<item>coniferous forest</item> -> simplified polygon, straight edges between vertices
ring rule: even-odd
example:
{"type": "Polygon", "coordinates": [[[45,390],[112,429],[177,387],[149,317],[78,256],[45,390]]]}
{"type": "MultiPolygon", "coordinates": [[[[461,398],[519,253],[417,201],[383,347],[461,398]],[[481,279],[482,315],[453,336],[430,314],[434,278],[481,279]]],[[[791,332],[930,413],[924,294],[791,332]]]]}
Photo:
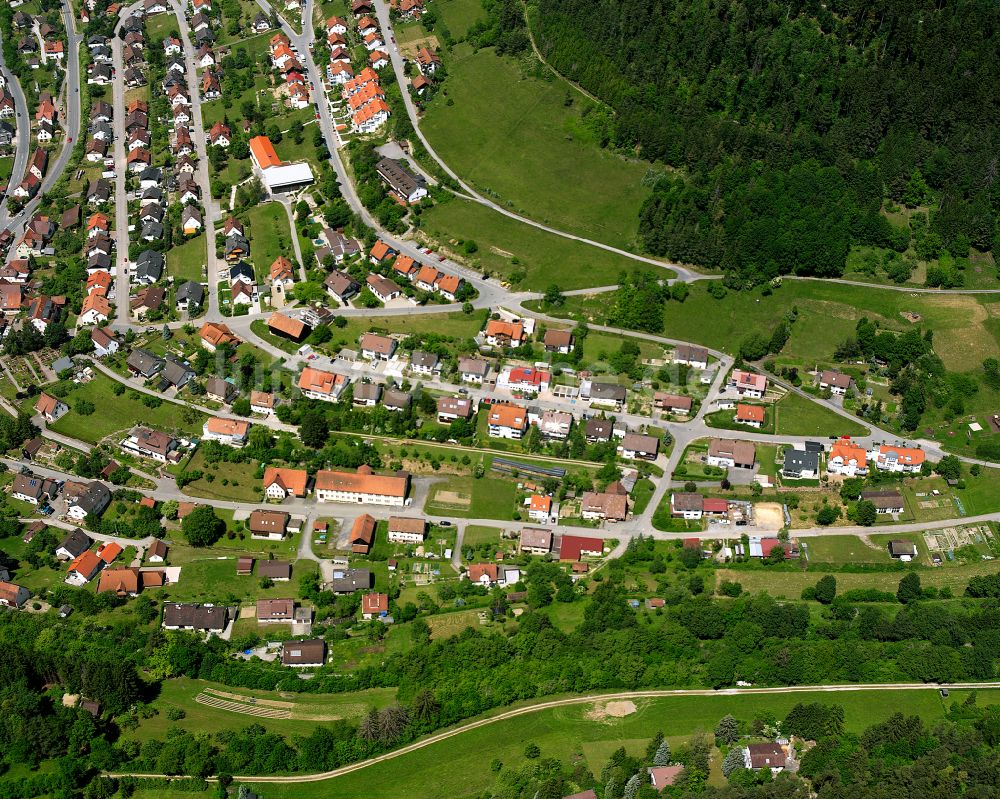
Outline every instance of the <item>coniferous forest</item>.
{"type": "Polygon", "coordinates": [[[927,209],[929,233],[920,240],[926,257],[998,248],[1000,109],[997,39],[1000,6],[976,0],[791,0],[783,3],[723,0],[541,0],[532,33],[553,67],[608,103],[614,111],[603,125],[607,145],[630,149],[667,167],[641,212],[640,235],[648,251],[674,259],[726,269],[731,286],[753,285],[781,273],[836,277],[842,273],[849,248],[855,244],[906,249],[911,232],[892,224],[880,212],[885,201],[927,209]]]}

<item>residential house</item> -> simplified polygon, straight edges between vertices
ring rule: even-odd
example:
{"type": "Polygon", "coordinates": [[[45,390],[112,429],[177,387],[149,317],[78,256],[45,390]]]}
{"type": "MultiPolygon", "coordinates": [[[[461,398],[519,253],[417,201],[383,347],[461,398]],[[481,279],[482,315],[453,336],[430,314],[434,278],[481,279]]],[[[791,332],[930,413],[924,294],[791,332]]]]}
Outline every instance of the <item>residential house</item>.
{"type": "Polygon", "coordinates": [[[573,423],[573,417],[571,413],[549,409],[543,411],[537,425],[542,438],[550,440],[567,440],[573,423]]]}
{"type": "Polygon", "coordinates": [[[21,609],[30,597],[30,592],[23,586],[7,581],[0,581],[0,606],[21,609]]]}
{"type": "Polygon", "coordinates": [[[269,318],[267,323],[269,331],[279,337],[287,339],[300,344],[310,334],[310,327],[300,320],[285,315],[279,312],[274,312],[269,318]]]}
{"type": "Polygon", "coordinates": [[[585,437],[587,442],[592,444],[610,441],[614,431],[614,424],[612,420],[600,418],[588,419],[585,426],[585,437]]]}
{"type": "Polygon", "coordinates": [[[841,437],[832,446],[827,461],[827,472],[834,474],[840,474],[848,477],[852,477],[867,474],[867,453],[863,447],[855,445],[849,437],[841,437]]]}
{"type": "Polygon", "coordinates": [[[904,512],[905,508],[905,503],[902,495],[897,490],[872,490],[860,492],[859,500],[868,501],[874,504],[877,513],[884,514],[896,514],[904,512]]]}
{"type": "Polygon", "coordinates": [[[80,313],[77,319],[77,325],[95,325],[108,320],[113,314],[112,305],[102,291],[94,291],[87,294],[83,300],[80,313]]]}
{"type": "Polygon", "coordinates": [[[294,619],[295,603],[293,599],[261,599],[256,602],[256,618],[259,623],[291,623],[294,619]]]}
{"type": "Polygon", "coordinates": [[[193,311],[201,307],[204,301],[204,288],[201,284],[190,280],[183,283],[177,288],[176,295],[176,301],[177,309],[181,311],[193,311]]]}
{"type": "Polygon", "coordinates": [[[251,408],[251,412],[267,416],[274,412],[274,406],[275,402],[274,395],[270,393],[256,390],[252,390],[250,398],[251,408]]]}
{"type": "Polygon", "coordinates": [[[687,520],[699,520],[703,517],[704,509],[704,499],[702,495],[694,492],[676,492],[671,494],[670,507],[671,505],[671,515],[676,518],[681,518],[687,520]]]}
{"type": "Polygon", "coordinates": [[[414,544],[422,543],[426,536],[426,529],[427,525],[424,519],[396,516],[392,516],[388,518],[387,535],[388,541],[395,543],[414,544]]]}
{"type": "Polygon", "coordinates": [[[551,551],[553,542],[553,538],[551,530],[528,527],[522,529],[519,540],[519,551],[530,554],[543,555],[548,555],[551,551]]]}
{"type": "Polygon", "coordinates": [[[159,286],[149,286],[136,293],[129,301],[129,306],[132,311],[139,319],[143,319],[149,312],[159,310],[163,303],[165,298],[165,289],[159,286]]]}
{"type": "Polygon", "coordinates": [[[130,353],[126,361],[126,365],[130,373],[134,377],[142,377],[146,379],[150,378],[162,370],[165,365],[165,361],[147,350],[136,348],[130,353]]]}
{"type": "Polygon", "coordinates": [[[441,60],[436,53],[431,52],[427,47],[421,47],[417,52],[415,60],[421,74],[428,76],[433,75],[442,64],[441,60]]]}
{"type": "Polygon", "coordinates": [[[706,459],[707,464],[714,467],[752,469],[755,464],[756,451],[753,442],[723,439],[711,439],[706,459]]]}
{"type": "Polygon", "coordinates": [[[166,603],[163,608],[163,616],[162,627],[169,630],[189,630],[211,634],[222,634],[236,617],[235,609],[227,606],[215,605],[202,605],[190,603],[166,603]]]}
{"type": "Polygon", "coordinates": [[[917,557],[918,551],[916,545],[912,541],[904,540],[891,540],[888,544],[888,550],[891,557],[905,562],[909,562],[913,559],[917,557]]]}
{"type": "Polygon", "coordinates": [[[744,747],[743,751],[745,768],[758,771],[768,769],[774,774],[781,772],[785,767],[787,758],[785,750],[778,743],[755,743],[744,747]]]}
{"type": "Polygon", "coordinates": [[[308,492],[308,471],[301,469],[274,467],[265,468],[263,479],[264,494],[268,499],[283,500],[288,497],[304,498],[308,492]]]}
{"type": "Polygon", "coordinates": [[[241,448],[246,445],[251,424],[247,420],[228,419],[217,417],[211,417],[203,423],[203,439],[214,441],[236,448],[241,448]]]}
{"type": "Polygon", "coordinates": [[[534,494],[525,499],[524,503],[528,509],[528,516],[530,520],[544,523],[549,521],[552,508],[552,500],[550,496],[534,494]]]}
{"type": "Polygon", "coordinates": [[[182,388],[195,377],[194,371],[185,363],[180,360],[175,356],[168,354],[165,359],[165,363],[161,375],[160,390],[164,391],[171,387],[175,388],[179,390],[182,388]]]}
{"type": "Polygon", "coordinates": [[[300,374],[297,385],[305,397],[331,402],[336,402],[340,395],[349,383],[349,378],[343,375],[309,367],[305,367],[300,374]]]}
{"type": "Polygon", "coordinates": [[[232,138],[231,129],[220,120],[212,125],[208,137],[209,143],[215,146],[226,148],[231,144],[232,138]]]}
{"type": "Polygon", "coordinates": [[[543,337],[543,346],[547,352],[553,352],[561,354],[567,354],[573,351],[574,347],[574,337],[572,332],[565,330],[551,329],[547,329],[543,337]]]}
{"type": "Polygon", "coordinates": [[[653,403],[655,408],[671,413],[675,413],[685,415],[690,415],[693,407],[693,398],[686,396],[657,391],[654,395],[653,403]]]}
{"type": "Polygon", "coordinates": [[[437,413],[438,421],[442,423],[449,423],[457,419],[469,419],[475,411],[473,402],[471,399],[463,397],[440,397],[437,401],[437,413]]]}
{"type": "Polygon", "coordinates": [[[627,494],[607,491],[603,492],[584,492],[581,501],[581,517],[586,520],[624,521],[627,517],[628,511],[628,503],[627,494]]]}
{"type": "Polygon", "coordinates": [[[583,380],[579,389],[581,398],[590,402],[591,406],[597,406],[611,408],[619,411],[626,401],[627,392],[625,388],[616,384],[594,382],[590,380],[583,380]]]}
{"type": "Polygon", "coordinates": [[[379,593],[369,593],[362,596],[361,614],[363,619],[367,620],[376,619],[385,619],[388,615],[388,607],[389,599],[387,594],[379,593]]]}
{"type": "Polygon", "coordinates": [[[117,352],[120,346],[120,340],[106,328],[95,327],[91,332],[91,338],[94,345],[94,355],[98,358],[102,358],[117,352]]]}
{"type": "Polygon", "coordinates": [[[180,460],[179,441],[167,433],[143,427],[136,427],[120,444],[121,449],[130,454],[140,457],[147,458],[163,463],[176,463],[180,460]]]}
{"type": "Polygon", "coordinates": [[[629,433],[625,435],[617,450],[627,459],[636,459],[655,460],[658,454],[659,444],[659,439],[653,436],[629,433]]]}
{"type": "Polygon", "coordinates": [[[345,305],[350,298],[358,293],[360,289],[360,284],[346,273],[338,270],[332,270],[325,280],[324,285],[329,295],[345,305]]]}
{"type": "Polygon", "coordinates": [[[205,322],[199,330],[199,338],[203,347],[210,352],[215,352],[218,347],[226,345],[230,345],[234,346],[239,343],[239,339],[233,333],[228,326],[222,323],[210,322],[205,322]]]}
{"type": "Polygon", "coordinates": [[[111,493],[105,485],[97,480],[86,484],[85,489],[67,509],[67,516],[77,521],[81,521],[89,515],[100,516],[111,502],[111,493]]]}
{"type": "Polygon", "coordinates": [[[817,479],[819,475],[819,454],[815,452],[790,448],[785,450],[783,458],[782,476],[787,479],[817,479]]]}
{"type": "Polygon", "coordinates": [[[35,411],[48,423],[53,423],[70,410],[69,407],[58,398],[44,391],[40,393],[35,405],[35,411]]]}
{"type": "Polygon", "coordinates": [[[685,344],[676,345],[673,358],[673,362],[678,364],[685,365],[702,370],[707,369],[709,356],[707,349],[693,345],[685,344]]]}
{"type": "Polygon", "coordinates": [[[377,405],[382,393],[382,389],[380,385],[371,383],[360,383],[355,386],[352,401],[355,406],[368,407],[373,407],[377,405]]]}
{"type": "Polygon", "coordinates": [[[758,405],[751,405],[738,402],[734,419],[736,423],[759,429],[764,426],[766,416],[765,407],[758,405]]]}
{"type": "Polygon", "coordinates": [[[869,454],[878,470],[896,473],[911,473],[920,472],[926,456],[922,449],[885,445],[881,445],[878,449],[869,454]]]}
{"type": "Polygon", "coordinates": [[[439,371],[439,357],[434,353],[426,352],[418,350],[414,350],[411,354],[409,367],[414,373],[429,375],[439,371]]]}
{"type": "Polygon", "coordinates": [[[34,505],[44,505],[57,495],[58,489],[56,482],[50,479],[28,473],[20,473],[15,476],[11,488],[11,496],[15,499],[34,505]]]}
{"type": "Polygon", "coordinates": [[[488,435],[491,437],[520,440],[524,435],[528,426],[527,411],[524,407],[510,403],[494,403],[490,406],[488,418],[488,435]]]}
{"type": "Polygon", "coordinates": [[[223,378],[215,376],[211,376],[206,380],[205,389],[206,397],[210,400],[224,404],[228,404],[237,392],[236,387],[229,381],[223,378]]]}
{"type": "Polygon", "coordinates": [[[825,370],[820,373],[818,382],[821,390],[828,390],[835,395],[844,395],[851,388],[853,381],[851,376],[837,371],[829,370],[825,370]]]}
{"type": "Polygon", "coordinates": [[[361,356],[368,360],[388,360],[392,359],[398,343],[393,339],[389,337],[371,333],[365,333],[360,337],[361,356]]]}
{"type": "Polygon", "coordinates": [[[487,323],[484,333],[486,343],[492,346],[506,347],[519,347],[526,338],[522,321],[510,322],[499,319],[490,319],[487,323]]]}
{"type": "Polygon", "coordinates": [[[759,399],[764,397],[767,385],[767,381],[765,376],[756,374],[748,371],[738,369],[734,369],[729,377],[728,388],[735,390],[740,396],[753,399],[759,399]]]}
{"type": "Polygon", "coordinates": [[[369,274],[366,279],[366,284],[374,296],[378,298],[381,302],[386,303],[400,296],[402,292],[396,283],[380,275],[374,274],[369,274]]]}
{"type": "Polygon", "coordinates": [[[85,532],[79,528],[75,528],[65,537],[57,547],[54,554],[58,560],[72,560],[78,557],[84,552],[88,550],[93,541],[87,536],[85,532]]]}
{"type": "Polygon", "coordinates": [[[603,539],[571,535],[563,535],[560,542],[559,559],[563,561],[579,561],[583,557],[602,557],[604,549],[604,543],[603,539]]]}
{"type": "Polygon", "coordinates": [[[251,512],[249,519],[249,527],[252,538],[274,540],[282,540],[286,534],[290,517],[288,513],[281,511],[257,509],[251,512]]]}
{"type": "Polygon", "coordinates": [[[399,160],[383,157],[376,163],[376,170],[380,178],[387,186],[390,194],[402,203],[408,205],[417,203],[429,194],[424,180],[406,168],[399,160]]]}
{"type": "Polygon", "coordinates": [[[282,665],[295,668],[310,667],[320,667],[326,662],[326,642],[322,639],[314,639],[312,640],[297,640],[284,642],[281,646],[281,659],[282,665]]]}
{"type": "Polygon", "coordinates": [[[404,411],[410,407],[412,400],[411,395],[405,392],[391,389],[387,389],[383,394],[382,403],[385,408],[391,411],[404,411]]]}
{"type": "Polygon", "coordinates": [[[478,358],[460,357],[459,362],[458,369],[462,382],[481,385],[484,381],[485,377],[489,370],[489,362],[478,358]]]}
{"type": "Polygon", "coordinates": [[[103,567],[104,563],[94,552],[87,550],[72,561],[67,570],[66,582],[73,585],[80,586],[86,585],[90,580],[94,578],[103,567]]]}

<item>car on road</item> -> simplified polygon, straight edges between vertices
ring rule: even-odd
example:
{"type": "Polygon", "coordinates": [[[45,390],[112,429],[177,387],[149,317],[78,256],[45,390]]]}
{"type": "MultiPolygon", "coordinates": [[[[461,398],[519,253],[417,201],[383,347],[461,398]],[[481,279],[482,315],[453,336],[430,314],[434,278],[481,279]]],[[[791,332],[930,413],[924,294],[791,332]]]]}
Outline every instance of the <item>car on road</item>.
{"type": "Polygon", "coordinates": [[[448,527],[452,526],[452,522],[448,520],[441,520],[438,522],[438,526],[443,527],[448,527]]]}
{"type": "Polygon", "coordinates": [[[67,141],[68,143],[72,143],[73,139],[73,137],[69,136],[71,137],[67,137],[67,141]]]}
{"type": "Polygon", "coordinates": [[[446,256],[442,255],[439,255],[438,258],[439,262],[443,262],[446,260],[446,256]]]}

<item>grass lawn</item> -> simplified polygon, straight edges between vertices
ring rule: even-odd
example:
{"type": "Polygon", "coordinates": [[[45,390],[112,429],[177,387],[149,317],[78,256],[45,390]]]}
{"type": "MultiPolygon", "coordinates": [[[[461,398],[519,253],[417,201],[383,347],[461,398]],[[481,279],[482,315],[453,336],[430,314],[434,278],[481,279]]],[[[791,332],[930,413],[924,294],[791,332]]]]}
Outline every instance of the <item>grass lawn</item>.
{"type": "Polygon", "coordinates": [[[835,413],[829,409],[794,392],[790,392],[774,406],[776,433],[782,435],[842,436],[846,435],[859,436],[868,434],[870,430],[861,424],[848,419],[835,413]]]}
{"type": "MultiPolygon", "coordinates": [[[[171,601],[188,602],[252,602],[262,598],[286,598],[295,596],[297,582],[300,576],[318,570],[318,565],[313,561],[301,560],[294,563],[292,581],[275,583],[271,588],[261,589],[260,579],[254,575],[236,575],[236,561],[239,556],[250,556],[261,557],[266,551],[255,546],[273,544],[287,549],[286,542],[251,541],[248,536],[245,542],[234,542],[234,548],[221,548],[217,547],[202,549],[175,546],[171,547],[170,562],[172,566],[181,566],[180,581],[162,590],[171,601]]],[[[284,552],[275,552],[277,557],[294,557],[284,552]]]]}
{"type": "MultiPolygon", "coordinates": [[[[754,594],[763,591],[780,598],[799,599],[803,588],[814,585],[825,573],[819,570],[803,571],[779,571],[762,568],[748,569],[721,569],[716,572],[718,581],[730,580],[741,583],[744,590],[754,594]]],[[[949,565],[933,568],[917,568],[923,585],[941,588],[948,585],[956,596],[961,596],[970,577],[996,573],[996,564],[991,562],[972,562],[974,563],[949,565]]],[[[861,573],[835,573],[839,592],[856,588],[872,588],[884,591],[895,592],[906,569],[892,571],[861,573]]],[[[910,536],[886,534],[883,539],[887,542],[891,538],[906,538],[910,536]]],[[[811,546],[811,540],[804,541],[811,546]]]]}
{"type": "MultiPolygon", "coordinates": [[[[922,328],[934,330],[934,349],[948,369],[959,371],[978,369],[985,357],[1000,357],[1000,299],[990,295],[912,295],[901,292],[811,280],[788,280],[766,297],[760,291],[730,292],[719,301],[709,295],[705,281],[693,284],[685,303],[669,302],[665,308],[663,335],[699,343],[733,354],[750,331],[770,331],[793,306],[800,312],[785,347],[775,359],[777,363],[811,367],[818,361],[829,361],[838,343],[854,334],[857,321],[865,316],[886,330],[905,331],[914,326],[901,315],[905,311],[920,313],[922,328]]],[[[607,319],[608,296],[570,297],[558,315],[583,318],[600,323],[607,319]]]]}
{"type": "Polygon", "coordinates": [[[9,157],[4,157],[0,158],[0,182],[4,182],[8,181],[12,172],[14,159],[12,155],[9,157]]]}
{"type": "Polygon", "coordinates": [[[554,283],[567,290],[616,284],[622,271],[629,272],[652,270],[665,277],[671,277],[671,270],[655,267],[538,229],[508,218],[474,202],[453,198],[423,212],[421,216],[423,229],[433,238],[455,253],[460,253],[459,241],[474,240],[479,247],[472,259],[464,258],[475,266],[508,277],[519,272],[524,276],[516,288],[541,291],[554,283]]]}
{"type": "Polygon", "coordinates": [[[148,407],[141,398],[146,396],[128,388],[121,396],[115,396],[111,390],[116,381],[96,371],[94,378],[85,385],[71,385],[72,389],[64,400],[72,410],[49,427],[57,432],[90,443],[95,443],[114,432],[126,431],[136,424],[143,423],[161,431],[194,434],[199,434],[206,416],[191,409],[164,401],[156,408],[148,407]],[[75,403],[82,399],[88,400],[96,407],[96,413],[82,416],[75,411],[75,403]]]}
{"type": "Polygon", "coordinates": [[[516,489],[516,481],[500,479],[493,474],[477,480],[470,475],[455,475],[435,484],[431,489],[423,511],[426,515],[437,514],[458,517],[505,520],[510,520],[515,509],[516,489]]]}
{"type": "MultiPolygon", "coordinates": [[[[349,799],[362,795],[369,799],[394,799],[400,796],[423,799],[445,796],[455,799],[480,796],[492,786],[495,776],[483,765],[484,757],[500,759],[506,766],[519,767],[526,763],[523,753],[526,742],[536,742],[544,757],[557,758],[568,764],[578,751],[606,754],[626,742],[642,739],[644,745],[659,729],[678,735],[711,732],[721,717],[728,713],[748,722],[759,711],[767,711],[782,719],[796,703],[817,702],[844,706],[846,730],[856,733],[898,711],[902,703],[898,693],[860,690],[835,694],[805,691],[776,695],[731,695],[637,699],[636,712],[622,718],[590,718],[593,703],[546,709],[480,727],[398,757],[323,782],[253,786],[271,799],[349,799]]],[[[905,712],[922,716],[929,724],[943,718],[946,708],[934,687],[905,692],[905,712]]],[[[997,700],[997,691],[978,691],[979,704],[997,700]]],[[[968,693],[954,690],[947,702],[962,702],[968,693]]]]}
{"type": "Polygon", "coordinates": [[[190,280],[197,282],[202,282],[206,280],[205,269],[207,262],[206,239],[204,234],[200,234],[169,250],[166,255],[167,274],[172,276],[179,282],[190,280]]]}
{"type": "Polygon", "coordinates": [[[163,14],[155,14],[146,18],[145,22],[146,28],[146,33],[150,41],[155,42],[160,42],[165,39],[171,34],[177,34],[179,29],[176,16],[172,13],[165,13],[163,14]]]}
{"type": "Polygon", "coordinates": [[[463,541],[463,545],[473,546],[483,543],[499,543],[502,532],[502,528],[479,525],[467,525],[464,530],[463,541]]]}
{"type": "Polygon", "coordinates": [[[632,495],[634,501],[633,514],[640,514],[645,510],[654,493],[655,487],[652,481],[646,478],[637,481],[633,490],[632,495]]]}
{"type": "Polygon", "coordinates": [[[185,486],[184,493],[196,497],[243,502],[262,502],[263,491],[260,479],[256,477],[257,466],[252,463],[239,463],[221,462],[206,464],[202,454],[199,450],[185,467],[187,471],[199,470],[204,472],[205,476],[185,486]],[[224,480],[229,481],[227,485],[222,484],[224,480]],[[213,478],[210,482],[208,476],[213,478]]]}
{"type": "Polygon", "coordinates": [[[329,327],[334,337],[325,346],[334,353],[345,347],[357,349],[359,338],[364,332],[377,332],[385,334],[398,333],[407,333],[416,335],[429,334],[436,334],[462,340],[473,339],[482,328],[488,312],[485,308],[469,314],[461,312],[388,316],[347,317],[347,324],[342,328],[334,326],[329,327]]]}
{"type": "Polygon", "coordinates": [[[455,39],[463,38],[474,23],[485,18],[485,14],[482,2],[478,0],[441,0],[434,5],[434,9],[440,21],[444,23],[455,39]]]}
{"type": "Polygon", "coordinates": [[[736,409],[726,409],[706,414],[704,418],[707,426],[721,430],[744,431],[754,433],[774,433],[774,413],[772,405],[761,405],[757,403],[743,403],[758,407],[764,407],[765,411],[764,425],[760,428],[755,428],[735,421],[736,409]]]}
{"type": "Polygon", "coordinates": [[[560,79],[545,80],[524,74],[519,62],[497,56],[492,48],[473,52],[469,46],[458,45],[446,60],[449,76],[442,91],[431,101],[420,126],[438,153],[466,181],[501,204],[548,225],[620,247],[638,249],[638,211],[651,190],[642,183],[651,166],[626,159],[601,149],[581,116],[591,103],[560,79]],[[565,105],[566,93],[572,93],[572,106],[565,105]]]}
{"type": "Polygon", "coordinates": [[[274,260],[283,255],[294,263],[295,259],[286,212],[279,202],[268,202],[249,209],[247,234],[251,243],[251,259],[259,282],[266,282],[269,274],[269,269],[274,260]]]}
{"type": "Polygon", "coordinates": [[[211,733],[227,730],[239,730],[257,722],[271,731],[287,735],[308,734],[320,719],[328,721],[337,718],[356,720],[361,718],[371,706],[384,707],[393,702],[396,688],[379,688],[345,694],[295,694],[231,687],[216,683],[186,678],[164,680],[160,694],[151,704],[161,712],[150,718],[141,720],[139,728],[128,736],[141,741],[156,738],[163,739],[170,729],[177,727],[211,733]],[[194,698],[207,689],[244,698],[254,697],[259,702],[277,703],[281,707],[290,711],[292,717],[285,719],[251,715],[244,712],[213,707],[197,702],[194,698]],[[185,718],[179,722],[171,722],[165,712],[171,708],[179,708],[185,712],[185,718]]]}
{"type": "Polygon", "coordinates": [[[886,548],[878,548],[869,545],[859,537],[855,535],[831,535],[814,537],[802,541],[807,545],[810,563],[890,563],[891,559],[886,548]]]}

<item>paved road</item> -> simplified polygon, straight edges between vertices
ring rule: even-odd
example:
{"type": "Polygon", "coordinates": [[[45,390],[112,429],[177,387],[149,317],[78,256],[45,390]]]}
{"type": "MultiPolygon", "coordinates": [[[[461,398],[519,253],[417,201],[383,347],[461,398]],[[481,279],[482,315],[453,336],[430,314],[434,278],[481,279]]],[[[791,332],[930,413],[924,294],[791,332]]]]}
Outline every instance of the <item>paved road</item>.
{"type": "Polygon", "coordinates": [[[948,289],[908,286],[904,285],[880,284],[842,278],[820,278],[792,275],[784,275],[781,280],[791,280],[812,281],[824,283],[832,283],[855,286],[871,289],[878,289],[915,294],[954,294],[958,295],[965,294],[973,295],[982,294],[995,294],[1000,293],[1000,289],[968,289],[964,288],[948,289]]]}
{"type": "MultiPolygon", "coordinates": [[[[81,125],[80,112],[80,94],[79,49],[83,36],[76,31],[73,13],[69,0],[62,0],[61,11],[67,36],[65,85],[67,98],[65,117],[61,120],[64,132],[63,143],[58,155],[49,165],[38,194],[34,199],[30,200],[20,212],[12,217],[8,216],[6,202],[0,210],[0,228],[21,231],[38,206],[41,198],[61,177],[69,162],[74,147],[80,136],[81,125]]],[[[15,103],[19,93],[23,104],[24,99],[18,86],[12,90],[15,94],[15,103]]],[[[9,262],[15,255],[15,248],[11,247],[7,257],[9,262]]],[[[28,123],[26,105],[22,113],[28,123]]]]}
{"type": "Polygon", "coordinates": [[[128,14],[123,14],[111,42],[115,79],[112,85],[113,118],[112,123],[114,139],[113,146],[115,166],[115,208],[116,318],[119,325],[127,325],[130,321],[130,309],[129,305],[130,283],[127,272],[130,244],[128,202],[126,183],[128,171],[126,161],[127,135],[125,129],[126,113],[123,50],[123,43],[118,33],[124,20],[128,18],[128,14]]]}
{"type": "MultiPolygon", "coordinates": [[[[233,776],[238,781],[253,784],[286,784],[320,782],[349,774],[382,762],[388,761],[473,730],[503,721],[544,710],[602,701],[629,700],[652,698],[726,696],[749,694],[760,695],[791,694],[808,692],[837,693],[866,691],[875,692],[925,691],[946,688],[950,690],[979,690],[1000,688],[1000,682],[936,684],[916,683],[893,683],[864,685],[850,684],[778,687],[770,688],[648,690],[590,694],[533,703],[462,724],[382,755],[322,773],[281,776],[261,776],[245,775],[233,776]]],[[[144,778],[177,778],[173,775],[142,773],[115,772],[108,775],[117,778],[128,776],[144,778]]]]}
{"type": "Polygon", "coordinates": [[[219,211],[212,198],[207,151],[207,138],[202,116],[200,84],[195,64],[196,50],[192,45],[184,3],[172,0],[171,6],[177,19],[179,31],[183,43],[187,74],[188,89],[191,97],[192,116],[191,131],[197,155],[195,178],[201,189],[201,203],[203,210],[203,233],[206,243],[206,268],[209,301],[208,319],[217,320],[221,318],[217,285],[219,268],[216,257],[214,221],[219,217],[219,211]]]}
{"type": "Polygon", "coordinates": [[[30,120],[25,96],[17,78],[6,66],[3,55],[2,40],[0,40],[0,66],[15,104],[16,112],[15,120],[17,133],[15,155],[11,174],[8,180],[8,190],[0,201],[0,227],[10,229],[6,200],[10,192],[22,181],[24,177],[30,151],[30,120]]]}

